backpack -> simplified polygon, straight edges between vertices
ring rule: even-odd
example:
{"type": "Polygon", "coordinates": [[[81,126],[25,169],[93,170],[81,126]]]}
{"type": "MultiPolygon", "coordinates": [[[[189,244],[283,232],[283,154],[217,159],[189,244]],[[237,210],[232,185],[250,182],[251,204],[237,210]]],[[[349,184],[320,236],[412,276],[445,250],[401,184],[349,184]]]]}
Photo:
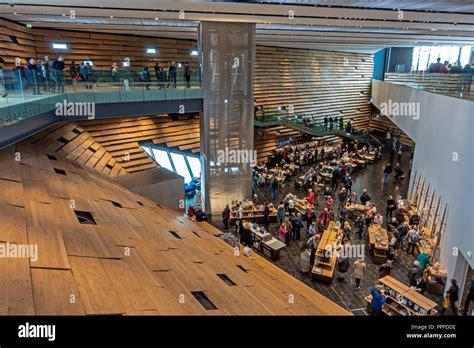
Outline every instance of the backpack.
{"type": "Polygon", "coordinates": [[[416,233],[410,236],[411,242],[411,243],[416,244],[414,243],[418,243],[419,237],[420,236],[416,233]]]}

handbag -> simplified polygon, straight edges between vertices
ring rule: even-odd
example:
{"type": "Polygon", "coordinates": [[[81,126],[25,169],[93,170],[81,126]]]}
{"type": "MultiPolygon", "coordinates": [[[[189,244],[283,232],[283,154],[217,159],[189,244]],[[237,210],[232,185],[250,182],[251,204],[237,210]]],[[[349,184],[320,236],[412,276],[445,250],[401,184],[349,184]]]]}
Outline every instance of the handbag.
{"type": "Polygon", "coordinates": [[[449,297],[446,297],[443,303],[443,308],[447,309],[448,307],[449,309],[450,301],[449,297]]]}

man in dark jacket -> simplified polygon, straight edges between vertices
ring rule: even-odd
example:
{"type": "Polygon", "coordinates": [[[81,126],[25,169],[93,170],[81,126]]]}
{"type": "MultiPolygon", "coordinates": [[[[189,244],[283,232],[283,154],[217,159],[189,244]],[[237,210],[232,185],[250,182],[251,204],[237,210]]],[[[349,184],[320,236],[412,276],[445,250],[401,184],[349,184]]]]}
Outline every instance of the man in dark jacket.
{"type": "Polygon", "coordinates": [[[33,95],[38,95],[42,94],[39,90],[39,72],[38,68],[36,64],[36,60],[34,58],[30,58],[27,67],[27,80],[29,85],[31,85],[33,91],[33,95]]]}
{"type": "Polygon", "coordinates": [[[190,88],[191,86],[191,78],[192,70],[188,62],[185,62],[184,72],[186,84],[186,88],[190,88]]]}
{"type": "Polygon", "coordinates": [[[226,206],[222,213],[223,222],[226,230],[229,229],[230,210],[229,205],[228,204],[226,206]]]}
{"type": "Polygon", "coordinates": [[[389,178],[390,175],[393,171],[393,169],[390,163],[387,163],[387,164],[384,170],[384,177],[383,182],[386,183],[388,178],[389,178]]]}
{"type": "Polygon", "coordinates": [[[367,191],[367,189],[364,189],[362,194],[360,198],[360,200],[362,204],[362,205],[366,205],[367,202],[370,201],[371,198],[367,191]]]}
{"type": "MultiPolygon", "coordinates": [[[[451,307],[453,314],[457,316],[458,314],[456,304],[457,300],[458,302],[459,286],[458,288],[456,279],[451,279],[451,285],[446,294],[446,298],[449,299],[449,304],[451,307]]],[[[446,309],[443,305],[443,308],[440,315],[444,315],[447,308],[446,309]]]]}
{"type": "Polygon", "coordinates": [[[463,315],[467,315],[469,310],[469,306],[471,301],[474,297],[474,276],[471,280],[471,283],[469,291],[467,297],[465,301],[463,312],[463,315]]]}
{"type": "Polygon", "coordinates": [[[65,69],[64,58],[61,56],[52,63],[53,74],[55,78],[56,86],[56,92],[59,93],[64,93],[65,78],[64,69],[65,69]]]}

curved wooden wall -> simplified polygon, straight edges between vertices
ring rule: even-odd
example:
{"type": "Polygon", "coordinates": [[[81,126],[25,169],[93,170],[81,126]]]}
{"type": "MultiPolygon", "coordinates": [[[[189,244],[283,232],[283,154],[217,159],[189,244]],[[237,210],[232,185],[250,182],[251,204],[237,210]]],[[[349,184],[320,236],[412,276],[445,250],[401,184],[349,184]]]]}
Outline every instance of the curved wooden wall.
{"type": "Polygon", "coordinates": [[[47,157],[48,152],[39,146],[19,144],[0,151],[0,188],[3,193],[0,197],[0,243],[29,243],[38,246],[38,259],[0,257],[0,314],[5,315],[350,315],[350,313],[255,253],[248,257],[235,257],[233,247],[213,235],[219,231],[205,222],[196,223],[184,217],[182,213],[158,205],[149,199],[128,191],[115,181],[59,154],[55,161],[47,157]],[[192,295],[192,291],[202,291],[218,309],[206,310],[192,295]],[[80,224],[74,210],[90,213],[97,224],[80,224]],[[236,285],[231,287],[217,275],[226,274],[236,285]],[[15,161],[15,152],[21,153],[21,161],[15,161]],[[293,294],[295,301],[288,303],[288,294],[293,294]],[[185,296],[185,304],[180,303],[180,294],[185,296]],[[63,170],[65,175],[58,174],[54,168],[63,170]],[[75,303],[70,302],[71,294],[75,295],[75,303]]]}
{"type": "Polygon", "coordinates": [[[346,53],[258,46],[256,54],[255,79],[255,96],[257,104],[263,106],[265,110],[274,110],[281,106],[287,106],[292,105],[295,114],[314,118],[316,122],[322,122],[325,116],[343,116],[344,120],[352,119],[354,127],[361,128],[367,125],[371,110],[370,98],[373,67],[373,57],[369,54],[346,53]]]}

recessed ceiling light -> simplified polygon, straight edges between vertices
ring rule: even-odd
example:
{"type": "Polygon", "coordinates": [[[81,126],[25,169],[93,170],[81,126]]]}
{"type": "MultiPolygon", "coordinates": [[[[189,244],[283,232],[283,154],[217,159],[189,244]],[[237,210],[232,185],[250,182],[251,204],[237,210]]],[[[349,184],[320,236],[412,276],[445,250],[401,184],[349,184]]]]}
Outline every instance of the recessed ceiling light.
{"type": "Polygon", "coordinates": [[[160,19],[157,17],[153,18],[157,21],[160,19]]]}

